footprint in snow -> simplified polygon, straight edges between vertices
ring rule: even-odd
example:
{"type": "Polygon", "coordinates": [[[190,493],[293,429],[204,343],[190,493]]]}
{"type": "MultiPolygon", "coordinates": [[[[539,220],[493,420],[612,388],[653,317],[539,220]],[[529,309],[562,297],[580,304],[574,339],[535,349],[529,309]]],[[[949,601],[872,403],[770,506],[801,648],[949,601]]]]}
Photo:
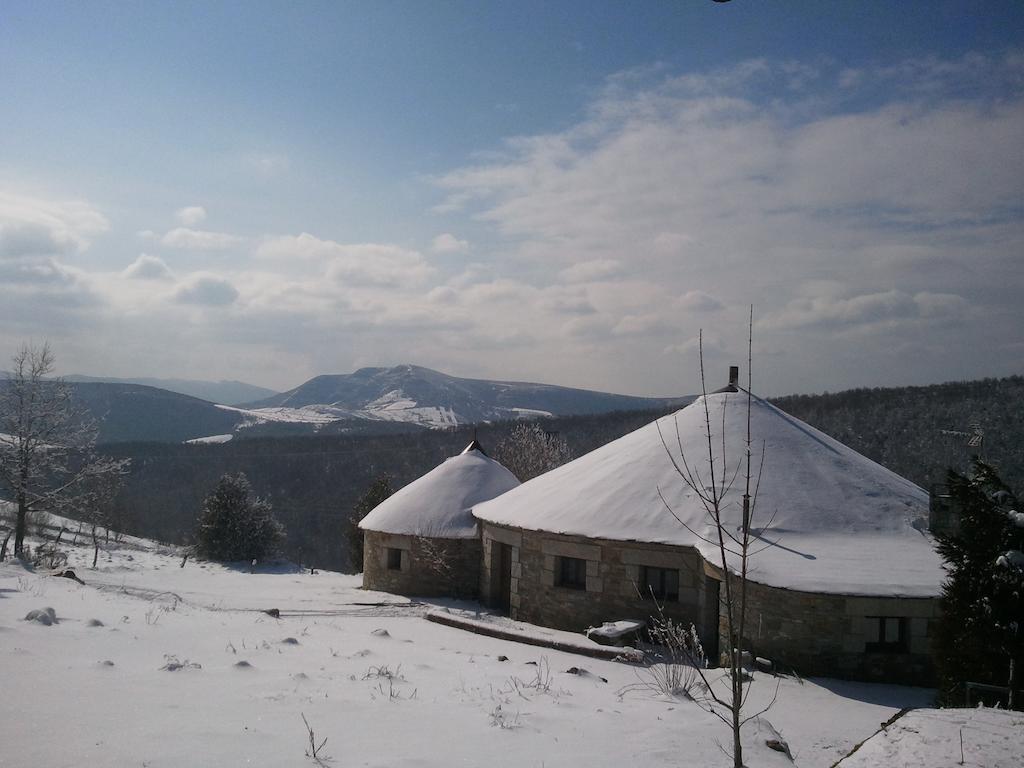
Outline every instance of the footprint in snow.
{"type": "Polygon", "coordinates": [[[104,660],[97,663],[100,667],[106,668],[110,668],[115,666],[114,662],[110,660],[104,660]]]}
{"type": "Polygon", "coordinates": [[[244,670],[253,669],[253,665],[249,662],[245,660],[240,660],[233,665],[235,668],[244,670]]]}
{"type": "Polygon", "coordinates": [[[371,634],[378,637],[387,638],[391,636],[388,630],[383,628],[374,629],[371,634]]]}
{"type": "Polygon", "coordinates": [[[86,627],[103,627],[104,623],[101,620],[93,618],[94,619],[89,619],[86,623],[86,627]]]}
{"type": "Polygon", "coordinates": [[[293,637],[287,637],[281,641],[282,644],[289,645],[300,645],[299,641],[293,637]]]}

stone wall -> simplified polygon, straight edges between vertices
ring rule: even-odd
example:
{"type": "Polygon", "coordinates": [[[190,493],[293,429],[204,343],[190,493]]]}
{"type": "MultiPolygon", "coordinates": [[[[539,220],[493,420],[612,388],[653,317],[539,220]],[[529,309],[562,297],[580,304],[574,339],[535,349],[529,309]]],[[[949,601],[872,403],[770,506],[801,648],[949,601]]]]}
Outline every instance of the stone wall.
{"type": "MultiPolygon", "coordinates": [[[[934,672],[930,650],[931,639],[939,612],[938,598],[867,597],[811,593],[779,588],[748,582],[747,593],[747,647],[755,654],[793,668],[800,674],[917,685],[934,684],[934,672]],[[870,621],[869,617],[897,617],[903,619],[907,652],[868,652],[865,647],[869,639],[870,621]]],[[[723,609],[720,624],[722,649],[728,648],[725,614],[723,609]]]]}
{"type": "MultiPolygon", "coordinates": [[[[728,649],[724,609],[719,598],[721,574],[692,548],[605,540],[514,529],[483,522],[480,594],[486,605],[499,605],[498,545],[510,547],[509,612],[513,619],[577,632],[606,621],[622,619],[648,620],[658,610],[655,601],[638,596],[641,565],[679,570],[679,600],[663,604],[665,616],[696,625],[710,663],[717,661],[717,649],[728,649]],[[557,558],[568,557],[586,560],[586,590],[557,586],[557,558]]],[[[938,612],[938,598],[881,598],[801,592],[747,582],[747,648],[754,653],[802,674],[928,686],[935,680],[929,646],[938,612]],[[906,652],[867,652],[869,617],[901,617],[905,627],[906,652]]]]}
{"type": "Polygon", "coordinates": [[[485,602],[492,606],[500,603],[497,546],[503,544],[511,548],[510,613],[512,618],[565,630],[580,631],[603,622],[624,619],[647,620],[658,611],[655,600],[642,598],[638,591],[641,565],[676,570],[679,575],[679,600],[662,603],[665,615],[679,621],[695,624],[702,639],[713,647],[717,636],[716,609],[706,604],[706,575],[699,554],[693,548],[594,539],[514,529],[482,523],[483,556],[480,593],[485,602]],[[586,589],[557,586],[557,561],[560,556],[586,560],[586,589]]]}
{"type": "Polygon", "coordinates": [[[481,548],[479,539],[452,539],[424,538],[365,530],[363,588],[406,595],[427,597],[448,596],[463,598],[476,598],[480,578],[481,548]],[[388,569],[387,552],[388,548],[401,550],[401,567],[397,570],[388,569]]]}

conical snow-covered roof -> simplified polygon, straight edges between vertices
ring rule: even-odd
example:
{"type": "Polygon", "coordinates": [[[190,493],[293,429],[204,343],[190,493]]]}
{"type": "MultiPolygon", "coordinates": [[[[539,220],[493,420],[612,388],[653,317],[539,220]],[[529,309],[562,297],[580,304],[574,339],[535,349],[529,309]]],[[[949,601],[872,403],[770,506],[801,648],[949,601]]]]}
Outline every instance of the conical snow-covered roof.
{"type": "MultiPolygon", "coordinates": [[[[927,531],[928,497],[923,489],[759,398],[751,396],[750,409],[754,486],[763,448],[764,461],[750,528],[755,532],[748,569],[751,580],[780,587],[842,594],[937,596],[944,573],[927,531]]],[[[748,396],[744,390],[727,390],[703,396],[684,408],[535,479],[498,498],[474,507],[473,514],[480,520],[520,528],[605,539],[695,546],[710,563],[719,564],[716,531],[697,493],[684,482],[672,460],[685,472],[687,466],[702,488],[712,484],[712,456],[716,485],[727,484],[722,511],[726,529],[738,535],[741,526],[748,396]]]]}
{"type": "Polygon", "coordinates": [[[501,464],[487,456],[475,440],[462,453],[446,460],[436,468],[404,487],[373,509],[358,525],[362,529],[387,533],[446,538],[474,538],[478,532],[478,525],[470,510],[473,505],[492,499],[520,484],[513,474],[501,464]]]}

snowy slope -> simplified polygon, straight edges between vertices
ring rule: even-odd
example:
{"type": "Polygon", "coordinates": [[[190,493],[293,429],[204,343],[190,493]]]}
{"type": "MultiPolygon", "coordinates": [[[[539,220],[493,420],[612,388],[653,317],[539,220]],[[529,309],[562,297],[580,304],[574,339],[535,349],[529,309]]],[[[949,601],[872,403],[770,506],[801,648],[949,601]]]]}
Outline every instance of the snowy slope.
{"type": "MultiPolygon", "coordinates": [[[[788,588],[848,594],[937,596],[944,573],[930,537],[924,530],[929,510],[925,491],[763,400],[753,398],[751,416],[755,473],[764,447],[764,465],[752,523],[755,531],[773,517],[772,526],[754,542],[762,551],[751,560],[750,576],[755,581],[788,588]]],[[[697,546],[711,562],[719,562],[715,548],[703,539],[715,539],[708,515],[695,492],[684,483],[671,460],[682,466],[683,457],[705,486],[713,482],[703,399],[473,509],[479,519],[516,527],[599,538],[697,546]]],[[[745,393],[708,394],[716,486],[724,475],[731,486],[724,498],[723,514],[727,527],[738,532],[742,516],[742,467],[747,413],[745,393]],[[726,461],[722,466],[723,424],[726,461]]]]}
{"type": "MultiPolygon", "coordinates": [[[[86,584],[31,572],[10,561],[0,566],[0,767],[79,766],[315,766],[303,753],[309,747],[304,714],[333,765],[412,768],[452,766],[620,768],[624,766],[731,766],[722,748],[730,739],[722,724],[687,700],[618,692],[637,680],[638,668],[477,635],[424,621],[428,606],[358,588],[359,576],[301,572],[284,567],[256,572],[191,561],[182,569],[177,551],[137,539],[101,552],[98,570],[91,569],[92,549],[70,547],[70,564],[86,584]],[[52,606],[59,621],[50,626],[23,619],[30,610],[52,606]],[[261,611],[280,608],[279,620],[261,611]]],[[[751,723],[745,734],[747,764],[767,768],[791,765],[785,756],[766,747],[764,739],[777,731],[788,740],[798,766],[825,768],[903,707],[923,705],[932,694],[926,690],[822,680],[780,679],[777,700],[763,722],[751,723]]],[[[775,692],[775,679],[756,677],[751,706],[762,706],[775,692]]]]}
{"type": "Polygon", "coordinates": [[[373,509],[358,525],[363,529],[389,533],[428,536],[436,538],[471,538],[476,537],[478,525],[470,510],[473,505],[493,498],[519,485],[518,479],[504,466],[477,450],[468,450],[446,460],[436,468],[404,487],[373,509]]]}
{"type": "Polygon", "coordinates": [[[838,763],[837,768],[874,768],[878,766],[900,766],[904,768],[958,768],[963,765],[978,768],[1019,768],[1024,762],[1024,713],[994,709],[979,708],[975,709],[920,709],[909,712],[870,738],[851,755],[838,763]]]}

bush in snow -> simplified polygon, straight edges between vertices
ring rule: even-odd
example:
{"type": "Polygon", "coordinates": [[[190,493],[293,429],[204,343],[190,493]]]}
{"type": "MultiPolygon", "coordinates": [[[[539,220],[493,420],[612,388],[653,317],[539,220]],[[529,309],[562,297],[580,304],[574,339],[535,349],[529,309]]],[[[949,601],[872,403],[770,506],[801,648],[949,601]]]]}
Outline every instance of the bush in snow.
{"type": "Polygon", "coordinates": [[[942,612],[935,638],[935,649],[943,700],[947,703],[958,704],[964,701],[963,682],[975,682],[1011,688],[1009,706],[1021,708],[1024,703],[1011,690],[1020,686],[1020,671],[1024,662],[1024,559],[1024,527],[1018,524],[1019,506],[1016,498],[989,465],[975,460],[972,475],[966,476],[950,471],[948,480],[951,499],[960,517],[959,533],[938,535],[938,550],[946,562],[948,578],[943,587],[942,612]]]}
{"type": "Polygon", "coordinates": [[[197,523],[195,538],[197,553],[202,556],[219,561],[261,560],[276,553],[284,539],[284,528],[274,517],[269,503],[254,496],[248,481],[243,472],[236,475],[225,474],[205,499],[197,523]]]}

